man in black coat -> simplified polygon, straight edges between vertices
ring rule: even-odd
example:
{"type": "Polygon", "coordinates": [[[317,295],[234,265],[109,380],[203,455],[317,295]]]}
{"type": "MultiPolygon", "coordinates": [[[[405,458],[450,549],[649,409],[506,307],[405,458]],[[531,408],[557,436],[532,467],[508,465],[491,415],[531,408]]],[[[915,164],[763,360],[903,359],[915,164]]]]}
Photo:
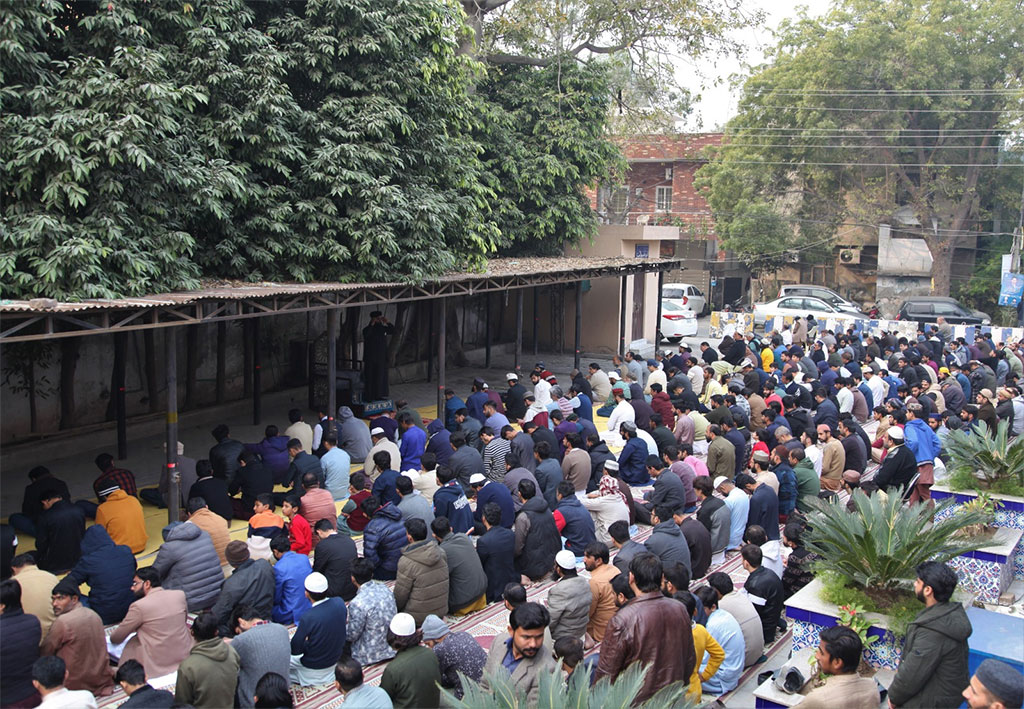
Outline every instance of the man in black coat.
{"type": "Polygon", "coordinates": [[[524,400],[527,393],[526,389],[519,381],[518,375],[514,373],[507,373],[506,378],[509,387],[508,391],[501,397],[506,409],[506,414],[510,421],[514,422],[524,417],[526,413],[527,408],[524,400]]]}
{"type": "Polygon", "coordinates": [[[81,542],[85,532],[85,515],[79,508],[64,498],[60,490],[52,488],[41,493],[41,497],[44,511],[37,526],[36,551],[37,566],[41,569],[57,574],[70,570],[78,561],[81,555],[81,542]]]}
{"type": "Polygon", "coordinates": [[[213,475],[211,461],[203,459],[196,462],[197,480],[188,491],[188,498],[202,497],[206,502],[209,509],[230,523],[233,517],[233,511],[231,499],[228,493],[227,483],[225,479],[213,475]]]}
{"type": "Polygon", "coordinates": [[[888,451],[880,469],[874,479],[879,488],[888,493],[896,489],[906,487],[907,495],[911,490],[909,483],[916,474],[918,469],[915,455],[904,443],[904,432],[899,426],[891,426],[886,433],[885,441],[888,451]]]}
{"type": "Polygon", "coordinates": [[[350,536],[343,534],[338,534],[328,519],[321,519],[315,524],[314,532],[320,540],[316,547],[312,570],[321,573],[327,578],[328,584],[327,595],[340,597],[347,602],[355,597],[357,590],[352,581],[351,576],[352,563],[359,556],[356,547],[350,536]]]}
{"type": "Polygon", "coordinates": [[[215,475],[226,480],[231,480],[239,467],[239,457],[245,450],[244,444],[231,438],[229,428],[226,424],[220,424],[211,432],[217,443],[210,449],[209,458],[215,475]]]}
{"type": "Polygon", "coordinates": [[[554,452],[559,460],[561,460],[561,446],[553,431],[546,426],[542,427],[531,421],[523,425],[523,431],[529,434],[533,438],[535,450],[538,443],[543,441],[547,443],[550,451],[554,452]]]}
{"type": "Polygon", "coordinates": [[[52,488],[59,490],[66,501],[71,499],[66,483],[52,476],[51,472],[45,466],[38,466],[29,471],[30,484],[25,488],[21,513],[12,514],[9,521],[12,527],[21,532],[36,536],[36,525],[43,512],[41,493],[52,488]]]}
{"type": "Polygon", "coordinates": [[[760,547],[753,544],[746,544],[741,549],[743,567],[751,574],[744,583],[744,589],[760,618],[763,632],[764,641],[766,645],[774,641],[782,610],[784,593],[781,579],[770,569],[761,565],[763,557],[760,547]]]}
{"type": "Polygon", "coordinates": [[[250,451],[244,450],[239,457],[239,467],[229,485],[228,490],[229,494],[233,496],[241,490],[241,499],[232,497],[232,508],[235,519],[247,520],[253,516],[253,507],[258,495],[272,492],[274,486],[272,472],[250,451]]]}
{"type": "Polygon", "coordinates": [[[488,603],[500,600],[506,584],[520,581],[520,575],[515,566],[515,534],[511,529],[501,526],[501,507],[493,502],[485,505],[482,517],[485,532],[477,541],[476,550],[487,578],[486,598],[488,603]]]}
{"type": "Polygon", "coordinates": [[[364,386],[363,401],[374,401],[387,398],[389,394],[387,355],[387,337],[393,334],[395,328],[380,311],[374,311],[370,313],[371,321],[363,330],[364,345],[363,354],[363,380],[364,386]]]}
{"type": "Polygon", "coordinates": [[[36,693],[31,681],[31,666],[38,659],[41,636],[41,627],[37,616],[24,613],[21,599],[22,595],[20,583],[13,579],[8,579],[0,583],[0,603],[3,607],[3,612],[0,616],[0,633],[4,639],[0,651],[0,705],[11,706],[30,698],[36,693]]]}

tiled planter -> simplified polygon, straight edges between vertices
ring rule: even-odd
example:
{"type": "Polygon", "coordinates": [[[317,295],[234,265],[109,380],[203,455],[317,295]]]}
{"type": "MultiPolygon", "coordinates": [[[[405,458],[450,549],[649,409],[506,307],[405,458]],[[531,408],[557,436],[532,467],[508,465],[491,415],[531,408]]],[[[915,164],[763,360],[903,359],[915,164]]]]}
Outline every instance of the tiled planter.
{"type": "MultiPolygon", "coordinates": [[[[1024,531],[1024,498],[992,493],[991,497],[1002,502],[1003,506],[996,512],[995,526],[1015,530],[1024,531]]],[[[936,485],[932,487],[932,498],[938,502],[952,497],[957,503],[941,513],[940,518],[954,514],[957,507],[976,498],[978,494],[974,491],[953,491],[948,488],[936,485]]],[[[1024,541],[1018,540],[1017,544],[1009,553],[1009,558],[1012,562],[1012,579],[1024,580],[1024,541]]],[[[986,571],[991,577],[993,570],[991,563],[995,559],[988,559],[989,567],[986,571]]],[[[961,570],[967,572],[974,573],[977,568],[968,567],[961,570]]],[[[974,552],[978,554],[983,552],[974,552]]]]}
{"type": "Polygon", "coordinates": [[[987,603],[997,603],[1000,595],[1010,586],[1015,576],[1015,565],[1019,571],[1019,561],[1024,553],[1024,530],[1000,527],[988,547],[961,555],[950,560],[949,565],[957,572],[960,582],[958,587],[974,593],[978,599],[987,603]]]}
{"type": "MultiPolygon", "coordinates": [[[[822,585],[817,579],[786,600],[786,615],[792,626],[792,648],[794,652],[809,647],[816,647],[819,643],[819,633],[824,629],[838,624],[838,607],[823,600],[820,595],[822,585]]],[[[873,623],[867,635],[881,638],[865,650],[864,658],[873,668],[895,670],[898,666],[901,653],[901,647],[894,635],[887,630],[887,616],[872,613],[866,615],[873,623]]]]}

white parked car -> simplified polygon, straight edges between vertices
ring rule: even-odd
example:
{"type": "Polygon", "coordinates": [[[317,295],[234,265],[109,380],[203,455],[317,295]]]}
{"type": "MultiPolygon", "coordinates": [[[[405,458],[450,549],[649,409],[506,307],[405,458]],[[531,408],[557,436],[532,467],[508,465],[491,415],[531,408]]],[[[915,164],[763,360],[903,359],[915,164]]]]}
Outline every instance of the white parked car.
{"type": "Polygon", "coordinates": [[[787,296],[764,303],[754,304],[754,321],[756,325],[764,326],[767,320],[777,316],[798,316],[805,317],[809,314],[813,314],[816,319],[828,318],[832,317],[855,320],[868,320],[867,316],[842,310],[818,298],[803,296],[787,296]]]}
{"type": "Polygon", "coordinates": [[[675,304],[691,310],[698,315],[703,314],[707,303],[706,297],[698,287],[685,283],[665,283],[662,287],[662,303],[670,301],[675,304]]]}
{"type": "Polygon", "coordinates": [[[690,309],[680,306],[673,302],[662,300],[662,307],[661,328],[662,337],[673,343],[679,342],[683,337],[696,336],[698,329],[696,313],[690,309]]]}

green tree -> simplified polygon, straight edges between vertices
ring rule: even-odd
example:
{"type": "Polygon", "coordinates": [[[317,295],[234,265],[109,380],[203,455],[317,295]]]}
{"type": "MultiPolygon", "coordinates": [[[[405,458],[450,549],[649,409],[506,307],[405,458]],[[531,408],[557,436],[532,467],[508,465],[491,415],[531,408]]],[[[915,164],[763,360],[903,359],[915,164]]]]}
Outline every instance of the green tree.
{"type": "Polygon", "coordinates": [[[475,105],[468,89],[477,67],[455,50],[464,27],[460,8],[428,0],[403,0],[386,7],[364,0],[313,0],[303,3],[253,3],[259,14],[240,0],[174,4],[127,0],[62,4],[46,0],[41,3],[15,3],[0,25],[0,57],[4,70],[0,135],[4,199],[0,276],[4,297],[113,297],[197,286],[200,275],[248,279],[421,280],[459,267],[473,267],[494,251],[499,236],[485,209],[493,195],[484,183],[478,145],[471,135],[475,105]]]}
{"type": "Polygon", "coordinates": [[[607,135],[608,105],[608,66],[600,61],[583,64],[571,62],[563,66],[538,67],[514,65],[488,68],[486,77],[477,85],[478,115],[475,134],[483,150],[486,184],[495,196],[488,203],[489,216],[500,232],[504,253],[551,255],[561,253],[564,243],[575,244],[594,235],[596,222],[583,188],[623,168],[620,151],[607,135]]]}
{"type": "Polygon", "coordinates": [[[739,47],[729,34],[729,30],[759,22],[761,13],[741,10],[739,4],[721,0],[620,0],[612,3],[607,0],[460,0],[473,34],[464,41],[463,49],[491,65],[511,65],[547,67],[603,57],[616,67],[610,86],[615,100],[616,113],[627,127],[639,124],[665,126],[668,119],[687,110],[689,95],[675,81],[677,59],[700,59],[717,52],[739,51],[739,47]]]}
{"type": "Polygon", "coordinates": [[[719,228],[729,232],[729,223],[760,202],[772,203],[798,225],[794,234],[810,244],[833,236],[845,217],[869,223],[889,222],[900,206],[910,206],[933,258],[933,293],[949,294],[952,252],[985,216],[989,188],[995,176],[998,150],[1022,119],[1022,73],[1024,69],[1024,14],[1015,0],[995,0],[980,7],[965,0],[898,0],[881,4],[867,0],[844,0],[821,19],[801,18],[780,28],[780,42],[746,82],[738,114],[727,126],[727,143],[701,173],[719,228]]]}

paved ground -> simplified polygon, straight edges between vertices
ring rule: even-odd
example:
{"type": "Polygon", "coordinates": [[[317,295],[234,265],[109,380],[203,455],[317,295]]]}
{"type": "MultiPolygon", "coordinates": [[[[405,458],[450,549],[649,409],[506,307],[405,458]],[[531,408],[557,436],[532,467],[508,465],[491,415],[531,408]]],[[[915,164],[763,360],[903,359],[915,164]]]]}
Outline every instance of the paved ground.
{"type": "MultiPolygon", "coordinates": [[[[74,497],[92,497],[91,483],[98,473],[92,461],[101,452],[116,453],[116,432],[112,424],[107,429],[81,434],[61,435],[38,443],[4,446],[0,453],[0,470],[3,474],[3,485],[0,491],[0,515],[5,517],[20,508],[23,485],[28,483],[27,472],[36,465],[45,465],[57,476],[66,481],[74,497]]],[[[233,437],[244,442],[255,442],[262,439],[265,425],[275,423],[283,431],[288,424],[285,412],[294,407],[305,410],[307,423],[315,423],[317,413],[307,410],[307,392],[305,386],[265,394],[262,401],[264,420],[258,425],[252,425],[252,406],[249,400],[182,413],[179,422],[179,436],[189,457],[202,458],[214,443],[210,432],[215,425],[224,422],[230,426],[233,437]]],[[[128,457],[118,464],[135,472],[139,486],[156,485],[164,459],[164,424],[161,416],[128,423],[128,457]]],[[[504,375],[513,368],[513,355],[495,350],[492,354],[492,368],[484,370],[481,355],[479,367],[453,368],[447,369],[447,385],[464,395],[468,393],[473,377],[482,376],[494,387],[505,387],[504,375]]],[[[436,402],[437,381],[390,382],[392,398],[407,398],[414,407],[433,406],[436,402]]],[[[543,360],[557,376],[567,382],[573,366],[573,355],[543,353],[534,358],[532,354],[524,354],[522,366],[528,370],[536,360],[543,360]]],[[[611,362],[607,356],[583,354],[582,364],[597,360],[607,368],[611,362]]],[[[710,318],[701,318],[699,333],[706,336],[710,318]]],[[[686,339],[695,347],[702,338],[698,337],[686,339]]],[[[644,355],[650,355],[654,349],[650,345],[644,355]]]]}

